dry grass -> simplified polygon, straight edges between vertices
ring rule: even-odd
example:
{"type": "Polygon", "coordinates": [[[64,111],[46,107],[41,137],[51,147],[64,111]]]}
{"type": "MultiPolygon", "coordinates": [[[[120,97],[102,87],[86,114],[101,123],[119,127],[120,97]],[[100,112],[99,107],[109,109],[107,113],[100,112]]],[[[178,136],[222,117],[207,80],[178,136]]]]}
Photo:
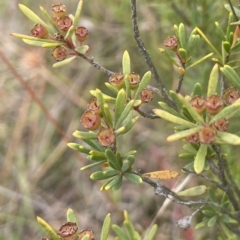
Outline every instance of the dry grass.
{"type": "MultiPolygon", "coordinates": [[[[66,142],[76,141],[71,135],[74,130],[81,128],[79,120],[90,97],[89,90],[98,87],[105,90],[103,83],[108,78],[80,59],[69,66],[58,70],[52,69],[53,60],[50,51],[26,46],[18,39],[14,39],[8,35],[12,32],[17,32],[27,34],[32,25],[22,14],[17,7],[19,1],[13,0],[0,3],[0,40],[0,51],[3,52],[16,71],[34,93],[35,99],[24,88],[8,66],[2,60],[0,66],[0,117],[0,138],[1,142],[0,151],[0,208],[0,239],[9,239],[13,240],[22,239],[40,239],[42,234],[36,222],[36,215],[40,216],[47,221],[56,229],[65,221],[66,210],[70,207],[75,210],[82,228],[90,228],[95,232],[98,239],[102,221],[107,213],[111,211],[113,223],[121,224],[123,209],[128,210],[139,231],[144,232],[151,223],[163,203],[163,199],[155,197],[151,188],[144,184],[138,187],[125,181],[121,190],[117,192],[99,192],[100,184],[89,180],[90,171],[82,172],[78,170],[87,162],[85,157],[75,153],[67,147],[66,142]],[[66,135],[65,138],[58,132],[56,122],[66,135]],[[46,108],[47,113],[37,104],[36,99],[46,108]]],[[[125,0],[112,1],[108,0],[85,1],[83,10],[82,23],[90,29],[90,38],[88,42],[91,48],[90,54],[105,67],[117,72],[121,69],[121,60],[122,54],[125,49],[129,50],[132,60],[133,70],[141,75],[148,70],[138,51],[132,36],[129,1],[125,0]]],[[[164,60],[157,50],[166,37],[174,34],[172,24],[186,20],[187,26],[190,30],[190,24],[200,24],[209,34],[214,27],[205,25],[211,20],[213,25],[214,21],[223,12],[227,16],[218,0],[218,6],[214,3],[215,13],[212,17],[208,11],[208,1],[195,1],[198,6],[195,10],[193,4],[188,5],[188,1],[173,1],[183,15],[179,15],[172,7],[170,1],[145,1],[139,2],[139,20],[143,38],[150,53],[165,79],[168,86],[175,86],[177,77],[169,63],[164,60]]],[[[166,145],[165,138],[172,131],[171,126],[158,120],[150,120],[142,119],[129,136],[122,139],[121,147],[124,152],[133,149],[138,150],[136,168],[140,168],[145,172],[160,169],[171,169],[179,171],[183,163],[177,159],[177,151],[180,146],[173,144],[166,145]]],[[[200,230],[197,234],[193,228],[184,233],[175,226],[175,221],[190,211],[171,203],[155,221],[159,224],[158,239],[164,240],[177,239],[203,239],[200,230]]],[[[186,80],[185,92],[197,81],[190,76],[199,76],[197,82],[204,78],[210,67],[206,66],[189,74],[186,80]]],[[[32,1],[21,1],[39,13],[37,6],[40,4],[49,10],[52,2],[44,0],[32,1]]],[[[78,0],[63,1],[69,8],[69,12],[74,12],[78,0]]],[[[186,176],[182,175],[179,180],[166,183],[169,187],[173,187],[181,183],[186,176]]],[[[201,56],[210,50],[201,50],[201,56]]],[[[156,96],[155,102],[159,101],[156,96]]],[[[149,110],[154,107],[150,105],[149,110]]]]}

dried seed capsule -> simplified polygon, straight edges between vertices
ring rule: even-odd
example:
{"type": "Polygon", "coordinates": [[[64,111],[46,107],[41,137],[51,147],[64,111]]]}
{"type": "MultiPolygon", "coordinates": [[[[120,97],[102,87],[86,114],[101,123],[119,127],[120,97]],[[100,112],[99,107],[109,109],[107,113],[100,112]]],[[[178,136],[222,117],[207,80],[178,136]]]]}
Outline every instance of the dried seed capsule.
{"type": "Polygon", "coordinates": [[[203,113],[206,108],[205,101],[206,103],[205,98],[198,96],[196,96],[190,100],[190,103],[193,108],[195,108],[195,109],[199,114],[203,113]]]}
{"type": "Polygon", "coordinates": [[[83,240],[81,239],[85,236],[89,236],[87,237],[91,240],[95,240],[93,231],[92,230],[84,229],[85,230],[81,230],[80,232],[77,240],[83,240]]]}
{"type": "Polygon", "coordinates": [[[143,102],[148,103],[152,101],[153,99],[153,92],[151,90],[147,89],[143,89],[140,93],[140,98],[142,101],[143,102]]]}
{"type": "Polygon", "coordinates": [[[81,120],[80,120],[84,128],[88,129],[89,130],[95,130],[100,127],[101,123],[101,119],[100,119],[99,115],[91,111],[86,111],[82,116],[81,120]]]}
{"type": "Polygon", "coordinates": [[[120,89],[124,87],[125,85],[124,79],[124,75],[121,73],[116,73],[109,78],[109,82],[118,89],[120,89]]]}
{"type": "Polygon", "coordinates": [[[227,119],[223,118],[222,118],[218,120],[214,123],[215,128],[219,131],[226,131],[229,125],[229,121],[227,119]]]}
{"type": "Polygon", "coordinates": [[[176,51],[178,47],[178,41],[177,37],[173,36],[171,36],[167,38],[164,42],[164,46],[170,49],[171,50],[176,51]]]}
{"type": "Polygon", "coordinates": [[[52,5],[52,12],[53,12],[55,17],[62,17],[66,15],[66,6],[60,3],[52,5]]]}
{"type": "Polygon", "coordinates": [[[223,108],[224,104],[224,103],[221,97],[216,94],[214,94],[212,95],[206,99],[206,108],[207,112],[211,115],[215,115],[223,108]]]}
{"type": "Polygon", "coordinates": [[[66,16],[63,17],[59,18],[58,18],[56,23],[59,29],[63,31],[68,31],[68,30],[72,25],[72,21],[70,17],[66,16]]]}
{"type": "Polygon", "coordinates": [[[58,232],[58,234],[62,240],[74,240],[77,235],[78,228],[76,223],[74,222],[68,222],[64,224],[63,224],[60,228],[58,232]]]}
{"type": "Polygon", "coordinates": [[[101,145],[107,147],[112,147],[114,146],[116,142],[116,138],[115,134],[112,129],[110,129],[102,128],[98,133],[98,140],[100,144],[101,145]]]}
{"type": "Polygon", "coordinates": [[[87,110],[90,111],[91,111],[100,116],[101,116],[101,110],[99,105],[97,101],[97,98],[92,98],[87,107],[87,110]]]}
{"type": "Polygon", "coordinates": [[[194,144],[199,143],[199,134],[197,133],[193,133],[195,134],[190,135],[185,138],[188,143],[194,144]]]}
{"type": "Polygon", "coordinates": [[[208,126],[203,126],[201,130],[199,132],[199,139],[201,143],[208,144],[212,144],[216,139],[216,130],[208,126]]]}
{"type": "Polygon", "coordinates": [[[88,36],[88,29],[82,26],[81,26],[77,28],[76,27],[75,34],[76,36],[79,41],[82,42],[86,40],[88,36]]]}
{"type": "Polygon", "coordinates": [[[67,52],[66,48],[62,46],[58,46],[60,47],[56,47],[54,50],[53,48],[52,55],[53,56],[55,60],[60,61],[64,60],[67,56],[68,55],[67,52]]]}
{"type": "Polygon", "coordinates": [[[140,82],[140,76],[137,74],[133,72],[133,73],[128,74],[129,78],[130,86],[131,89],[133,90],[137,88],[140,82]]]}
{"type": "Polygon", "coordinates": [[[227,89],[223,92],[223,97],[222,95],[223,100],[226,105],[230,105],[234,103],[236,100],[240,98],[240,93],[238,89],[234,87],[231,87],[227,89]]]}
{"type": "Polygon", "coordinates": [[[48,33],[45,27],[39,23],[35,24],[33,28],[32,28],[30,32],[32,33],[30,34],[34,37],[41,38],[46,38],[48,37],[48,33]]]}

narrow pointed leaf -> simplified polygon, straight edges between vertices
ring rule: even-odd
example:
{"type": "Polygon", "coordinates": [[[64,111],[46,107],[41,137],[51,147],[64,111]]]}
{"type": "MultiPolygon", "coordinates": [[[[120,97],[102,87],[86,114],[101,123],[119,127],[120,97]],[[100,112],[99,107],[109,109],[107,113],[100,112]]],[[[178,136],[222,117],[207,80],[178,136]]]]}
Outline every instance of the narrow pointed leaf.
{"type": "Polygon", "coordinates": [[[129,238],[122,228],[121,228],[117,225],[113,224],[115,225],[112,225],[112,228],[115,233],[121,238],[119,239],[130,240],[129,238]]]}
{"type": "Polygon", "coordinates": [[[40,39],[42,40],[38,39],[36,41],[36,38],[30,39],[28,39],[22,38],[22,41],[29,45],[35,46],[38,47],[44,47],[45,44],[48,47],[53,48],[57,46],[63,45],[65,43],[57,42],[49,42],[44,40],[46,39],[40,39]]]}
{"type": "Polygon", "coordinates": [[[48,32],[53,33],[52,29],[38,16],[31,10],[29,8],[22,4],[19,4],[19,7],[22,12],[34,23],[37,24],[35,23],[40,23],[42,25],[46,28],[48,32]]]}
{"type": "Polygon", "coordinates": [[[125,75],[131,73],[131,66],[130,57],[128,51],[125,51],[122,58],[122,62],[123,74],[125,75]]]}
{"type": "Polygon", "coordinates": [[[121,166],[122,167],[118,160],[116,155],[115,154],[111,149],[107,148],[105,151],[105,154],[107,158],[109,164],[110,164],[115,168],[113,169],[120,170],[121,170],[121,166]]]}
{"type": "MultiPolygon", "coordinates": [[[[111,103],[115,103],[115,98],[112,97],[108,95],[104,94],[102,94],[103,96],[104,101],[111,103]]],[[[95,90],[91,90],[90,92],[93,96],[97,97],[97,91],[95,90]]]]}
{"type": "Polygon", "coordinates": [[[100,240],[107,240],[109,234],[111,222],[110,212],[109,215],[108,213],[104,220],[102,228],[100,240]]]}
{"type": "Polygon", "coordinates": [[[113,189],[116,184],[117,187],[113,190],[118,190],[119,188],[120,185],[121,187],[122,180],[122,176],[120,175],[116,176],[115,176],[108,184],[104,186],[104,190],[106,190],[113,189]]]}
{"type": "Polygon", "coordinates": [[[60,240],[60,238],[57,234],[48,223],[41,218],[39,217],[37,217],[37,220],[39,224],[48,237],[49,237],[53,240],[60,240]]]}
{"type": "MultiPolygon", "coordinates": [[[[234,7],[233,7],[235,12],[238,18],[239,16],[240,18],[240,10],[238,8],[234,7]]],[[[224,6],[231,14],[232,10],[229,4],[224,4],[224,6]]]]}
{"type": "Polygon", "coordinates": [[[193,94],[192,92],[192,97],[198,96],[202,96],[202,87],[200,83],[198,82],[194,85],[193,94]]]}
{"type": "Polygon", "coordinates": [[[180,174],[178,172],[174,171],[167,170],[163,170],[161,171],[157,171],[153,172],[145,173],[140,176],[144,177],[158,179],[162,179],[166,180],[175,178],[179,176],[180,174]]]}
{"type": "Polygon", "coordinates": [[[240,100],[237,100],[237,101],[233,103],[234,104],[228,106],[224,108],[210,120],[209,124],[211,124],[222,118],[228,118],[228,120],[231,116],[232,117],[236,114],[238,109],[240,110],[240,100]]]}
{"type": "Polygon", "coordinates": [[[96,140],[98,139],[87,139],[86,138],[82,139],[82,140],[94,149],[103,152],[101,151],[105,151],[105,148],[99,144],[100,143],[96,140]]]}
{"type": "Polygon", "coordinates": [[[225,34],[223,30],[219,24],[218,22],[215,22],[216,29],[219,36],[220,36],[223,41],[227,39],[226,38],[225,34]]]}
{"type": "Polygon", "coordinates": [[[160,117],[170,122],[171,122],[181,125],[191,128],[196,126],[195,124],[178,117],[175,116],[165,111],[158,109],[154,109],[153,112],[160,117]]]}
{"type": "Polygon", "coordinates": [[[204,170],[205,160],[207,153],[207,145],[203,144],[202,143],[198,151],[194,161],[194,169],[197,174],[201,173],[204,170]]]}
{"type": "Polygon", "coordinates": [[[210,76],[208,84],[207,97],[211,96],[212,94],[216,93],[217,87],[218,82],[219,74],[218,64],[215,64],[210,74],[210,76]]]}
{"type": "Polygon", "coordinates": [[[134,100],[132,100],[127,103],[129,104],[127,104],[122,112],[122,113],[117,120],[116,125],[115,123],[115,128],[116,128],[125,120],[132,109],[133,108],[134,100]]]}
{"type": "Polygon", "coordinates": [[[200,59],[196,61],[186,68],[186,70],[187,70],[199,64],[207,59],[213,55],[213,53],[210,53],[206,55],[200,59]]]}
{"type": "Polygon", "coordinates": [[[183,104],[181,104],[183,103],[179,100],[178,95],[175,91],[171,90],[169,92],[172,99],[178,107],[180,109],[182,109],[183,104]]]}
{"type": "Polygon", "coordinates": [[[195,34],[192,34],[189,39],[187,46],[187,47],[186,49],[188,54],[192,54],[191,53],[195,48],[197,45],[200,39],[200,36],[195,34]]]}
{"type": "Polygon", "coordinates": [[[113,122],[111,112],[109,108],[109,106],[106,102],[104,105],[104,116],[107,122],[111,129],[113,126],[113,122]]]}
{"type": "Polygon", "coordinates": [[[179,50],[178,50],[181,57],[184,61],[185,63],[187,60],[187,53],[185,49],[183,48],[179,48],[179,50]]]}
{"type": "Polygon", "coordinates": [[[76,130],[73,134],[74,137],[82,139],[97,139],[97,133],[91,132],[85,132],[76,130]]]}
{"type": "Polygon", "coordinates": [[[225,66],[220,68],[220,69],[224,75],[230,82],[234,87],[240,88],[240,78],[233,68],[228,65],[223,65],[225,66]]]}
{"type": "Polygon", "coordinates": [[[63,45],[63,43],[59,43],[58,42],[54,43],[43,43],[42,46],[44,48],[53,48],[63,45]]]}
{"type": "Polygon", "coordinates": [[[184,146],[183,144],[183,149],[189,152],[189,153],[196,154],[197,153],[197,149],[191,144],[185,144],[184,146]]]}
{"type": "Polygon", "coordinates": [[[145,240],[153,240],[157,232],[158,227],[157,224],[154,224],[151,228],[147,235],[147,239],[145,240]]]}
{"type": "Polygon", "coordinates": [[[124,89],[121,89],[118,93],[116,100],[115,107],[114,122],[114,126],[116,126],[116,124],[122,113],[125,106],[126,100],[126,95],[124,89]]]}
{"type": "Polygon", "coordinates": [[[184,190],[177,193],[178,196],[190,197],[195,196],[199,196],[205,193],[207,189],[208,188],[204,185],[200,185],[198,186],[197,186],[190,188],[184,190]]]}
{"type": "Polygon", "coordinates": [[[178,94],[179,99],[187,109],[190,114],[195,121],[199,123],[203,123],[204,121],[202,117],[203,116],[200,116],[197,112],[191,105],[188,100],[185,99],[182,95],[178,94]]]}
{"type": "Polygon", "coordinates": [[[107,82],[105,82],[106,87],[115,94],[117,95],[118,93],[118,89],[109,83],[107,82]]]}
{"type": "Polygon", "coordinates": [[[75,212],[74,213],[73,209],[69,208],[67,211],[67,221],[70,222],[74,222],[78,224],[77,218],[75,212]]]}
{"type": "Polygon", "coordinates": [[[225,132],[222,132],[218,131],[217,134],[218,137],[223,141],[229,144],[234,145],[240,145],[240,137],[234,134],[229,133],[225,132]]]}
{"type": "Polygon", "coordinates": [[[72,36],[75,30],[74,26],[72,25],[68,30],[65,36],[64,37],[65,41],[66,40],[72,36]]]}
{"type": "Polygon", "coordinates": [[[178,29],[179,37],[181,48],[185,48],[186,46],[186,40],[187,42],[186,37],[186,32],[185,27],[183,23],[180,23],[178,29]]]}
{"type": "Polygon", "coordinates": [[[214,226],[215,225],[217,220],[217,216],[216,215],[214,216],[208,221],[207,226],[210,227],[214,226]]]}
{"type": "Polygon", "coordinates": [[[68,64],[73,61],[76,57],[77,56],[73,56],[73,57],[68,58],[62,61],[58,62],[54,64],[53,63],[53,68],[56,68],[64,66],[68,64]]]}
{"type": "Polygon", "coordinates": [[[81,13],[83,2],[83,0],[80,0],[78,4],[74,18],[73,24],[74,28],[77,28],[78,27],[78,23],[81,13]]]}
{"type": "Polygon", "coordinates": [[[89,50],[89,46],[88,45],[84,45],[79,47],[78,47],[74,49],[75,51],[81,54],[86,54],[89,50]]]}
{"type": "Polygon", "coordinates": [[[95,93],[97,94],[95,95],[97,99],[99,105],[103,115],[105,116],[104,108],[105,100],[103,94],[100,89],[96,89],[95,93]]]}
{"type": "Polygon", "coordinates": [[[119,171],[112,169],[104,171],[97,171],[91,174],[90,177],[93,180],[102,180],[110,178],[119,174],[119,171]]]}
{"type": "Polygon", "coordinates": [[[147,86],[151,80],[151,72],[149,71],[145,73],[140,82],[134,97],[136,99],[138,98],[140,93],[143,89],[147,87],[147,86]]]}
{"type": "Polygon", "coordinates": [[[167,141],[170,142],[185,138],[186,137],[191,135],[199,131],[202,127],[196,127],[192,128],[182,131],[176,133],[167,137],[167,141]]]}
{"type": "Polygon", "coordinates": [[[82,170],[86,170],[94,167],[102,164],[106,162],[106,160],[102,160],[104,161],[95,162],[86,166],[85,166],[79,169],[82,170]]]}
{"type": "Polygon", "coordinates": [[[76,143],[68,143],[68,145],[67,143],[68,147],[76,151],[83,152],[81,153],[90,154],[88,153],[92,150],[90,149],[89,149],[76,143]]]}
{"type": "Polygon", "coordinates": [[[124,177],[125,177],[130,181],[136,184],[138,184],[142,183],[142,178],[139,176],[135,174],[129,173],[124,173],[124,177]]]}
{"type": "Polygon", "coordinates": [[[180,113],[179,113],[175,110],[167,105],[166,103],[162,102],[158,102],[158,103],[161,107],[161,108],[169,113],[179,117],[181,117],[180,113]]]}
{"type": "Polygon", "coordinates": [[[195,229],[198,229],[206,226],[208,221],[210,220],[208,219],[207,219],[203,221],[197,224],[196,223],[195,229]]]}
{"type": "Polygon", "coordinates": [[[39,41],[47,43],[61,43],[57,41],[58,40],[46,39],[42,38],[38,38],[31,36],[21,34],[15,33],[11,33],[10,35],[17,38],[31,40],[35,41],[39,41]]]}
{"type": "Polygon", "coordinates": [[[160,52],[173,64],[178,67],[180,67],[179,63],[168,53],[165,49],[159,48],[160,52]]]}
{"type": "Polygon", "coordinates": [[[141,116],[138,116],[132,119],[123,126],[114,131],[117,136],[123,134],[124,134],[132,129],[132,128],[136,122],[140,117],[141,116]]]}

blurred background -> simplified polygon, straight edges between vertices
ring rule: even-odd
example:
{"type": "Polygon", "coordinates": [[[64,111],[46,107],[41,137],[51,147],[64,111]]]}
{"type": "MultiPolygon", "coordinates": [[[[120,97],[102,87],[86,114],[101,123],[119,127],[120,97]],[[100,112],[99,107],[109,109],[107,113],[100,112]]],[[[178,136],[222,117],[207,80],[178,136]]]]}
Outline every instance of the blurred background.
{"type": "MultiPolygon", "coordinates": [[[[88,163],[85,156],[75,152],[67,147],[67,142],[60,134],[44,112],[19,82],[19,77],[25,81],[50,114],[57,122],[69,138],[69,142],[79,142],[71,136],[75,130],[83,130],[79,121],[91,97],[89,90],[97,88],[108,92],[104,84],[108,77],[94,68],[82,59],[74,60],[71,64],[59,69],[51,68],[55,61],[51,56],[51,50],[28,46],[21,41],[10,36],[12,32],[29,35],[33,25],[18,8],[19,3],[26,5],[43,18],[39,9],[39,4],[51,13],[51,5],[60,1],[31,0],[1,0],[0,5],[0,50],[8,59],[20,76],[14,76],[11,69],[0,59],[0,205],[0,239],[24,240],[41,239],[44,235],[37,223],[36,216],[43,218],[57,230],[66,220],[65,214],[69,207],[74,209],[78,217],[81,228],[93,229],[98,240],[102,222],[107,213],[111,213],[113,223],[121,224],[123,219],[123,209],[128,211],[139,232],[144,232],[155,218],[159,228],[156,239],[166,240],[175,239],[205,239],[209,234],[215,240],[213,228],[206,231],[194,230],[194,223],[189,230],[184,232],[174,225],[179,218],[191,213],[190,209],[172,203],[165,208],[161,209],[164,199],[154,196],[153,189],[148,185],[137,186],[125,181],[120,191],[99,192],[101,184],[88,179],[92,171],[79,171],[80,168],[88,163]]],[[[228,1],[198,0],[192,1],[184,0],[164,1],[140,0],[138,4],[138,18],[141,35],[156,67],[168,88],[176,89],[178,77],[176,69],[161,55],[158,49],[167,37],[174,35],[173,24],[184,23],[189,34],[196,25],[215,43],[219,45],[220,41],[216,35],[214,22],[218,21],[224,28],[227,24],[228,13],[223,6],[228,1]]],[[[142,76],[148,69],[138,49],[132,33],[130,0],[89,0],[84,3],[79,25],[89,28],[89,37],[86,42],[90,47],[89,56],[111,71],[120,72],[122,54],[127,49],[131,57],[132,70],[142,76]]],[[[132,131],[120,140],[120,149],[124,152],[134,149],[138,150],[135,168],[146,172],[167,169],[179,171],[188,162],[178,158],[181,148],[181,143],[166,143],[165,138],[173,132],[172,125],[162,121],[141,118],[132,131]]],[[[206,85],[213,63],[209,60],[194,68],[186,74],[182,90],[183,94],[189,93],[196,82],[201,82],[206,90],[206,85]]],[[[211,52],[202,39],[198,48],[194,50],[193,59],[197,59],[211,52]]],[[[69,13],[75,13],[78,0],[61,0],[67,7],[69,13]]],[[[182,183],[187,176],[182,174],[178,179],[164,182],[171,189],[182,183]]],[[[155,96],[154,101],[145,108],[147,112],[156,107],[160,96],[155,96]]],[[[193,178],[187,186],[195,186],[201,179],[193,178]]],[[[237,0],[232,2],[237,6],[237,0]]],[[[151,85],[156,86],[153,80],[151,85]]]]}

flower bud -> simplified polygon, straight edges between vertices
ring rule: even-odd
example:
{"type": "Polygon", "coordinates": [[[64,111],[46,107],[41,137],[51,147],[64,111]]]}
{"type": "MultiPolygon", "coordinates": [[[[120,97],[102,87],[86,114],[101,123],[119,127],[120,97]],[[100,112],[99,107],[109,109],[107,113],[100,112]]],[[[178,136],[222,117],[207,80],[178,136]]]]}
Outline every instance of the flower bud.
{"type": "Polygon", "coordinates": [[[212,95],[206,99],[206,108],[207,112],[211,115],[215,115],[223,108],[224,104],[224,103],[221,97],[216,94],[214,94],[212,95]]]}
{"type": "Polygon", "coordinates": [[[52,52],[52,55],[55,60],[60,61],[64,60],[67,56],[68,55],[67,52],[66,48],[62,46],[61,46],[54,48],[52,52]]]}
{"type": "Polygon", "coordinates": [[[215,128],[219,131],[226,131],[229,125],[229,121],[227,119],[223,118],[220,119],[215,122],[214,123],[215,128]]]}
{"type": "Polygon", "coordinates": [[[137,74],[133,72],[133,73],[128,74],[129,78],[130,86],[131,89],[133,90],[137,88],[140,82],[140,76],[137,74]]]}
{"type": "Polygon", "coordinates": [[[33,28],[31,30],[31,34],[33,37],[42,38],[46,38],[48,37],[48,33],[45,27],[42,25],[38,23],[36,24],[35,24],[33,28]]]}
{"type": "Polygon", "coordinates": [[[92,230],[84,229],[85,230],[81,230],[80,232],[77,240],[82,240],[84,236],[88,236],[89,240],[95,240],[93,231],[92,230]]]}
{"type": "Polygon", "coordinates": [[[198,96],[196,96],[190,100],[190,103],[193,108],[200,114],[203,113],[206,108],[205,102],[205,98],[198,96]]]}
{"type": "Polygon", "coordinates": [[[114,131],[111,129],[102,128],[98,133],[98,140],[100,144],[101,145],[107,147],[113,147],[115,145],[116,141],[116,137],[114,131]]]}
{"type": "Polygon", "coordinates": [[[193,144],[199,143],[199,134],[197,133],[193,133],[195,134],[190,135],[185,138],[188,143],[193,144]]]}
{"type": "Polygon", "coordinates": [[[109,79],[109,82],[115,87],[118,89],[120,89],[124,87],[125,85],[124,79],[124,75],[121,73],[117,73],[113,74],[109,79]]]}
{"type": "Polygon", "coordinates": [[[92,111],[93,112],[101,117],[101,110],[99,105],[97,101],[97,98],[92,98],[87,107],[88,112],[89,111],[92,111]]]}
{"type": "Polygon", "coordinates": [[[53,12],[55,17],[62,17],[66,15],[66,6],[60,3],[58,4],[56,4],[52,5],[52,12],[53,12]]]}
{"type": "Polygon", "coordinates": [[[59,18],[58,18],[56,23],[59,29],[63,31],[68,31],[68,30],[72,25],[72,21],[70,17],[66,16],[63,17],[59,18]]]}
{"type": "Polygon", "coordinates": [[[153,99],[153,92],[151,90],[147,89],[143,89],[140,93],[140,98],[142,102],[148,103],[152,101],[153,99]]]}
{"type": "Polygon", "coordinates": [[[88,36],[88,29],[82,26],[81,26],[77,28],[76,27],[75,34],[76,36],[79,41],[82,42],[86,40],[88,36]]]}
{"type": "Polygon", "coordinates": [[[86,111],[82,116],[81,121],[80,119],[82,126],[83,124],[83,127],[89,130],[95,130],[100,127],[101,123],[101,119],[100,119],[99,115],[91,111],[86,111]]]}
{"type": "Polygon", "coordinates": [[[199,139],[201,143],[208,144],[212,144],[216,139],[216,130],[215,130],[212,128],[208,126],[203,126],[201,130],[199,132],[199,139]]]}
{"type": "Polygon", "coordinates": [[[238,89],[234,87],[231,87],[227,89],[223,92],[223,97],[222,95],[223,100],[226,105],[230,105],[234,103],[236,100],[240,98],[240,93],[238,89]]]}
{"type": "Polygon", "coordinates": [[[74,240],[77,235],[78,228],[76,223],[74,222],[68,222],[64,224],[63,224],[60,228],[58,232],[58,234],[62,240],[74,240]]]}
{"type": "Polygon", "coordinates": [[[173,36],[171,36],[167,38],[164,42],[164,46],[170,49],[171,50],[176,51],[178,47],[178,41],[177,37],[173,36]]]}

